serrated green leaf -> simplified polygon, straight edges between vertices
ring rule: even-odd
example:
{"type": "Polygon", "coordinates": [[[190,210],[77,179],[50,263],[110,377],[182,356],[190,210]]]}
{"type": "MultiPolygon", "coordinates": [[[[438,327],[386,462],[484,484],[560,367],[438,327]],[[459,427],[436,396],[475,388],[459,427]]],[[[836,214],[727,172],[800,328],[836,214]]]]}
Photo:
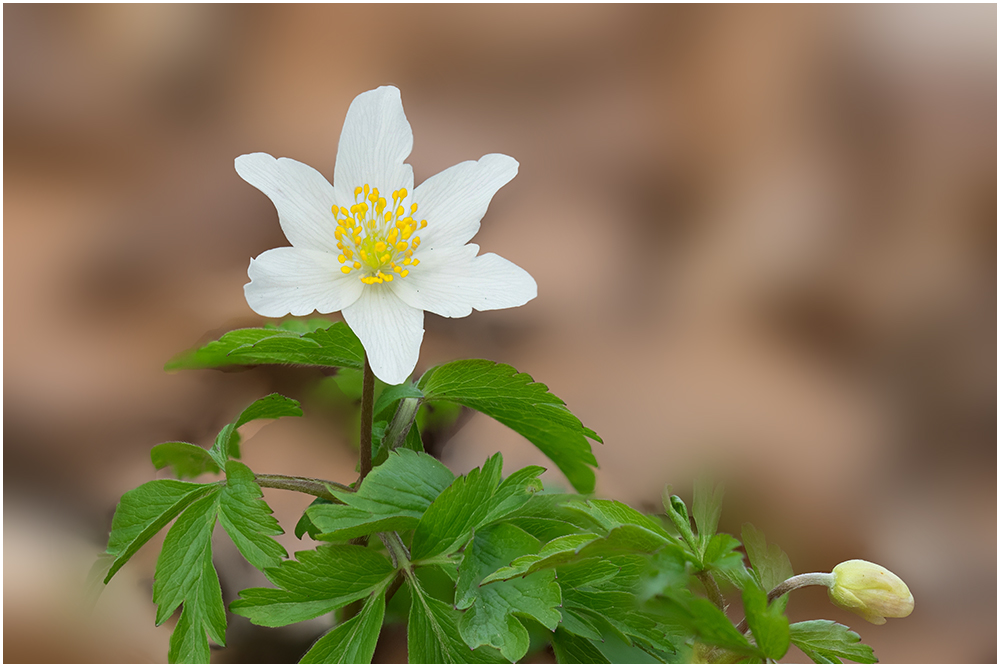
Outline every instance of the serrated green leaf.
{"type": "Polygon", "coordinates": [[[579,532],[594,532],[602,528],[602,524],[587,514],[569,508],[566,504],[581,500],[580,496],[569,494],[536,493],[525,504],[504,517],[504,522],[515,525],[543,542],[548,542],[558,537],[579,532]]]}
{"type": "Polygon", "coordinates": [[[790,640],[789,627],[789,622],[782,609],[775,605],[768,605],[766,593],[754,584],[750,584],[743,590],[742,594],[744,609],[749,626],[752,631],[758,647],[763,653],[765,657],[775,660],[782,658],[788,650],[790,640]]]}
{"type": "Polygon", "coordinates": [[[572,501],[565,504],[567,508],[587,515],[595,520],[607,531],[622,525],[630,524],[641,527],[660,536],[669,542],[676,542],[675,538],[666,530],[658,520],[643,514],[625,504],[618,501],[599,499],[592,499],[584,501],[572,501]]]}
{"type": "Polygon", "coordinates": [[[533,443],[558,466],[577,490],[582,493],[593,492],[595,480],[593,469],[598,466],[587,438],[601,441],[594,432],[586,428],[565,406],[563,401],[549,392],[545,384],[534,382],[530,375],[518,372],[513,367],[486,360],[461,360],[436,367],[425,373],[418,384],[428,401],[445,400],[460,404],[486,414],[516,431],[533,443]]]}
{"type": "Polygon", "coordinates": [[[481,586],[483,576],[520,555],[538,549],[539,543],[534,537],[509,524],[500,523],[483,529],[466,549],[459,570],[455,604],[458,609],[465,610],[458,625],[461,636],[471,649],[486,645],[499,649],[508,661],[517,662],[527,653],[529,646],[529,633],[515,615],[531,617],[550,630],[554,630],[562,617],[557,609],[561,603],[561,593],[553,572],[543,572],[516,580],[481,586]]]}
{"type": "Polygon", "coordinates": [[[696,639],[704,643],[734,651],[742,655],[759,658],[763,656],[760,650],[751,644],[737,629],[721,610],[706,599],[694,596],[684,588],[672,595],[654,598],[648,604],[666,624],[681,628],[696,639]]]}
{"type": "Polygon", "coordinates": [[[298,401],[274,393],[256,401],[245,409],[240,415],[235,422],[227,425],[219,433],[213,446],[208,453],[222,470],[230,457],[234,452],[230,450],[234,441],[238,444],[236,430],[248,422],[258,419],[273,419],[285,416],[303,416],[298,401]]]}
{"type": "Polygon", "coordinates": [[[560,627],[555,632],[552,639],[552,644],[557,662],[575,664],[610,664],[610,660],[604,656],[601,652],[589,639],[569,633],[565,629],[560,627]]]}
{"type": "Polygon", "coordinates": [[[699,542],[702,552],[706,548],[711,538],[716,532],[721,515],[724,492],[724,487],[721,483],[715,487],[707,477],[700,477],[694,484],[692,512],[698,532],[699,542]]]}
{"type": "Polygon", "coordinates": [[[199,635],[207,635],[219,645],[225,646],[226,620],[221,588],[212,560],[211,538],[218,511],[220,488],[216,487],[212,492],[191,504],[178,518],[167,534],[155,570],[153,592],[153,601],[158,605],[155,624],[160,625],[182,604],[185,621],[174,628],[167,659],[173,662],[202,660],[208,644],[199,635]]]}
{"type": "Polygon", "coordinates": [[[707,569],[722,573],[736,577],[743,572],[745,568],[742,555],[737,549],[741,546],[739,541],[727,533],[719,533],[712,536],[708,542],[703,557],[703,566],[707,569]]]}
{"type": "Polygon", "coordinates": [[[541,469],[536,466],[517,472],[501,483],[502,457],[499,453],[488,459],[484,465],[457,479],[434,500],[421,519],[414,532],[411,549],[411,555],[414,562],[431,558],[458,549],[471,539],[472,531],[490,522],[498,520],[514,511],[526,502],[533,492],[542,489],[537,477],[541,469]]]}
{"type": "Polygon", "coordinates": [[[295,560],[285,560],[275,567],[266,568],[265,574],[279,589],[253,588],[241,591],[240,598],[229,605],[232,612],[248,618],[255,624],[270,627],[277,627],[313,618],[365,597],[388,585],[396,573],[386,556],[357,545],[322,545],[315,550],[295,553],[295,560]]]}
{"type": "MultiPolygon", "coordinates": [[[[313,539],[322,532],[314,525],[306,512],[303,513],[296,525],[294,531],[295,536],[301,540],[306,533],[313,539]]],[[[325,498],[315,498],[307,508],[307,509],[317,505],[328,505],[333,503],[325,498]]]]}
{"type": "Polygon", "coordinates": [[[359,614],[334,628],[317,640],[301,660],[301,664],[367,664],[371,662],[379,636],[385,612],[385,590],[370,596],[359,614]]]}
{"type": "Polygon", "coordinates": [[[359,340],[345,323],[338,323],[305,333],[280,329],[254,328],[237,330],[226,333],[219,340],[177,356],[165,365],[165,370],[204,368],[218,368],[240,365],[282,364],[363,369],[364,351],[359,340]]]}
{"type": "Polygon", "coordinates": [[[573,534],[558,538],[546,544],[539,553],[523,556],[514,560],[510,566],[501,568],[484,579],[484,583],[502,580],[507,580],[540,571],[564,566],[568,564],[596,557],[604,557],[625,553],[653,553],[668,543],[659,535],[635,525],[623,525],[614,528],[605,536],[588,533],[573,534]]]}
{"type": "Polygon", "coordinates": [[[410,577],[408,582],[412,597],[407,629],[408,659],[410,663],[433,664],[461,664],[498,662],[502,660],[501,654],[487,645],[471,651],[458,632],[459,612],[450,605],[427,595],[420,587],[415,578],[410,577]]]}
{"type": "Polygon", "coordinates": [[[246,560],[259,570],[278,565],[287,555],[286,550],[270,536],[283,534],[283,530],[273,516],[270,508],[263,499],[261,489],[255,480],[254,473],[244,464],[229,460],[226,467],[227,482],[220,496],[219,521],[246,560]]]}
{"type": "Polygon", "coordinates": [[[113,520],[107,551],[114,559],[104,577],[104,583],[108,582],[114,575],[138,550],[144,544],[193,502],[215,488],[218,484],[200,484],[165,479],[148,482],[124,494],[117,507],[113,520]]]}
{"type": "Polygon", "coordinates": [[[816,663],[838,663],[843,659],[859,663],[869,664],[877,662],[872,648],[860,642],[860,636],[845,626],[828,620],[814,620],[791,624],[790,629],[791,641],[816,663]]]}
{"type": "Polygon", "coordinates": [[[207,450],[194,444],[182,442],[168,442],[154,446],[150,453],[152,462],[156,469],[159,470],[169,465],[177,477],[193,479],[206,472],[219,473],[220,469],[207,450]]]}
{"type": "Polygon", "coordinates": [[[386,461],[368,474],[355,494],[333,490],[334,495],[345,505],[314,505],[306,510],[307,516],[322,533],[318,539],[341,540],[382,531],[401,531],[415,528],[426,510],[454,479],[454,475],[442,464],[429,455],[401,448],[389,454],[386,461]]]}
{"type": "MultiPolygon", "coordinates": [[[[794,575],[794,571],[787,555],[775,544],[768,545],[762,531],[758,530],[751,523],[744,523],[742,530],[742,540],[757,584],[765,591],[771,591],[779,584],[794,575]]],[[[786,594],[775,601],[783,610],[789,598],[786,594]]]]}
{"type": "Polygon", "coordinates": [[[195,612],[190,611],[190,606],[185,604],[175,627],[170,637],[168,647],[168,663],[173,664],[210,664],[210,648],[208,639],[200,619],[195,612]]]}

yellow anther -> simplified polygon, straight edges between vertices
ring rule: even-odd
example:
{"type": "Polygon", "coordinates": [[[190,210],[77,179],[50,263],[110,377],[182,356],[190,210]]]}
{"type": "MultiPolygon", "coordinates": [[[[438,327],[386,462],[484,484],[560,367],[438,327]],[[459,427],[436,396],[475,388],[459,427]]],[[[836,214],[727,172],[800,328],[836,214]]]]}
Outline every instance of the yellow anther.
{"type": "Polygon", "coordinates": [[[364,184],[363,189],[364,196],[367,200],[368,195],[370,191],[370,187],[368,184],[364,184]]]}
{"type": "Polygon", "coordinates": [[[393,271],[396,273],[401,273],[402,270],[400,266],[396,265],[393,266],[393,271]]]}
{"type": "Polygon", "coordinates": [[[356,198],[363,192],[363,188],[359,186],[355,189],[354,194],[355,198],[356,198]]]}
{"type": "Polygon", "coordinates": [[[346,217],[349,217],[350,213],[350,211],[345,207],[340,207],[340,213],[346,217]]]}
{"type": "Polygon", "coordinates": [[[346,258],[344,254],[340,254],[338,257],[338,261],[343,264],[346,260],[346,258]]]}
{"type": "Polygon", "coordinates": [[[362,240],[360,236],[360,235],[353,237],[353,243],[354,241],[355,245],[359,245],[360,244],[362,240]]]}
{"type": "Polygon", "coordinates": [[[338,208],[336,204],[333,204],[331,208],[333,214],[336,218],[338,212],[338,208]]]}
{"type": "Polygon", "coordinates": [[[392,213],[387,211],[384,215],[384,220],[386,223],[390,223],[392,218],[392,213]]]}
{"type": "Polygon", "coordinates": [[[418,247],[419,246],[421,241],[419,237],[414,237],[414,238],[411,244],[414,249],[418,247]]]}
{"type": "Polygon", "coordinates": [[[402,241],[396,243],[395,247],[397,251],[405,251],[408,247],[406,242],[402,241]]]}
{"type": "Polygon", "coordinates": [[[414,203],[412,203],[410,211],[411,215],[416,212],[418,208],[418,204],[414,203]]]}
{"type": "Polygon", "coordinates": [[[394,227],[390,231],[387,238],[391,243],[395,243],[399,233],[398,229],[394,227]]]}
{"type": "Polygon", "coordinates": [[[399,197],[400,199],[404,199],[408,196],[408,192],[406,188],[402,188],[398,191],[399,193],[399,197]]]}
{"type": "Polygon", "coordinates": [[[341,268],[342,273],[347,274],[348,274],[351,272],[351,268],[346,266],[342,267],[341,268]]]}
{"type": "Polygon", "coordinates": [[[353,252],[352,250],[348,248],[344,248],[344,253],[348,259],[352,259],[353,257],[353,252]]]}
{"type": "Polygon", "coordinates": [[[409,239],[413,232],[413,227],[407,223],[402,229],[402,239],[409,239]]]}
{"type": "Polygon", "coordinates": [[[401,277],[405,277],[408,275],[409,271],[404,269],[401,273],[401,277]]]}
{"type": "Polygon", "coordinates": [[[420,260],[418,259],[413,259],[412,264],[413,266],[417,266],[420,262],[420,260]]]}
{"type": "Polygon", "coordinates": [[[390,254],[385,254],[380,257],[380,263],[384,264],[389,262],[388,261],[392,258],[390,254]]]}
{"type": "Polygon", "coordinates": [[[412,261],[408,256],[407,258],[403,260],[403,265],[410,265],[412,261]]]}
{"type": "Polygon", "coordinates": [[[338,241],[341,240],[345,230],[342,227],[338,226],[335,230],[335,237],[338,241]]]}
{"type": "Polygon", "coordinates": [[[361,249],[360,251],[359,249],[359,255],[362,261],[367,261],[367,254],[365,250],[361,249]]]}
{"type": "Polygon", "coordinates": [[[404,207],[400,205],[397,209],[396,212],[396,216],[399,217],[404,216],[402,215],[406,212],[405,211],[404,207]]]}
{"type": "Polygon", "coordinates": [[[356,269],[360,269],[361,267],[361,263],[357,261],[354,261],[353,264],[353,268],[356,269]]]}
{"type": "Polygon", "coordinates": [[[381,241],[378,241],[374,246],[376,251],[381,253],[381,252],[385,251],[386,247],[387,247],[385,243],[381,241]]]}
{"type": "Polygon", "coordinates": [[[420,224],[420,228],[422,229],[426,227],[427,226],[427,222],[426,220],[422,220],[420,224]]]}

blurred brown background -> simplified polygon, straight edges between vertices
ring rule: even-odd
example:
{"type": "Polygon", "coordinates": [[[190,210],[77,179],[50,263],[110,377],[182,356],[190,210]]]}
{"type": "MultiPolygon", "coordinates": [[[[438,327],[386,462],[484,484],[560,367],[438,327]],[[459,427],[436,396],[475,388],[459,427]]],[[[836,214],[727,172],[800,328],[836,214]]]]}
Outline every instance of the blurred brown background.
{"type": "MultiPolygon", "coordinates": [[[[255,470],[353,480],[353,451],[312,389],[322,373],[284,369],[164,374],[162,364],[176,353],[231,328],[262,324],[242,299],[248,259],[285,242],[270,201],[235,175],[233,158],[253,150],[297,158],[332,176],[337,140],[349,102],[359,93],[389,82],[398,86],[416,139],[411,161],[418,182],[457,162],[500,151],[520,160],[520,175],[496,196],[476,242],[529,270],[539,283],[539,297],[524,307],[448,321],[429,314],[418,372],[444,360],[476,356],[508,362],[545,383],[600,435],[598,493],[654,512],[665,482],[687,497],[693,477],[704,469],[729,483],[723,529],[751,521],[786,549],[797,571],[827,570],[848,557],[880,562],[904,578],[917,600],[914,615],[877,628],[828,604],[822,591],[805,590],[790,603],[792,619],[833,618],[857,629],[883,662],[996,662],[996,6],[755,7],[751,6],[4,6],[4,409],[4,646],[6,661],[164,661],[169,627],[154,628],[150,586],[156,550],[149,546],[116,577],[92,613],[68,604],[105,539],[118,496],[155,475],[147,453],[158,441],[186,440],[205,444],[249,402],[275,389],[304,400],[307,418],[271,423],[243,447],[255,470]]],[[[445,445],[440,456],[459,473],[500,449],[510,470],[543,459],[531,445],[487,418],[474,417],[445,445]]],[[[295,660],[324,624],[288,630],[261,630],[235,619],[217,661],[295,660]]],[[[227,598],[259,581],[223,538],[216,547],[227,598]]],[[[289,531],[308,499],[271,490],[266,496],[289,531]]],[[[381,644],[377,658],[405,660],[399,633],[381,644]]]]}

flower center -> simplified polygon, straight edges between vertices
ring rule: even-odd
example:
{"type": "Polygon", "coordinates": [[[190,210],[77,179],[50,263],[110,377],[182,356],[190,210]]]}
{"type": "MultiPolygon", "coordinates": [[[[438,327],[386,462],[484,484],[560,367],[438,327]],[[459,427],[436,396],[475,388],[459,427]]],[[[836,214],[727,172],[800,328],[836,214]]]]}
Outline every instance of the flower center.
{"type": "Polygon", "coordinates": [[[413,217],[417,210],[417,204],[412,204],[408,215],[401,202],[407,197],[407,190],[403,188],[392,193],[392,206],[389,210],[386,198],[381,197],[378,189],[366,184],[355,189],[355,204],[349,208],[332,205],[332,211],[337,222],[335,233],[342,272],[346,275],[358,270],[362,282],[368,285],[392,281],[396,275],[403,278],[409,274],[409,267],[419,265],[419,260],[411,257],[420,244],[420,237],[412,235],[418,230],[426,227],[428,221],[422,220],[418,223],[413,217]]]}

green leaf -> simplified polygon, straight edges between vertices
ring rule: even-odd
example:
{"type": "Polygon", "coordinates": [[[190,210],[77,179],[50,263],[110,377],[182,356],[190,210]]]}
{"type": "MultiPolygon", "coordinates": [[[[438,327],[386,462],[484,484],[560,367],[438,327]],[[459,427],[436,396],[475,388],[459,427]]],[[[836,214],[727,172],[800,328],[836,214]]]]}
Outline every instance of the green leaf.
{"type": "Polygon", "coordinates": [[[499,662],[502,657],[497,651],[489,647],[481,647],[473,651],[469,649],[458,631],[459,613],[450,605],[427,595],[413,576],[408,581],[412,597],[407,629],[408,657],[409,663],[434,664],[459,664],[499,662]]]}
{"type": "Polygon", "coordinates": [[[226,425],[218,435],[214,445],[208,452],[220,468],[225,468],[227,462],[233,453],[231,449],[234,441],[238,443],[238,435],[235,431],[248,422],[258,419],[273,419],[285,416],[302,416],[302,411],[297,401],[283,396],[276,392],[256,401],[245,409],[234,423],[226,425]]]}
{"type": "Polygon", "coordinates": [[[720,609],[705,598],[697,597],[684,589],[672,595],[654,598],[649,604],[658,614],[666,624],[679,627],[701,642],[731,650],[749,657],[762,657],[762,653],[746,639],[720,609]]]}
{"type": "MultiPolygon", "coordinates": [[[[768,545],[762,531],[758,530],[751,523],[744,523],[742,529],[742,540],[757,584],[765,591],[771,591],[779,584],[794,575],[794,571],[787,555],[775,544],[768,545]]],[[[784,595],[774,602],[780,604],[783,610],[789,597],[784,595]]]]}
{"type": "Polygon", "coordinates": [[[534,382],[529,375],[518,372],[511,366],[486,360],[461,360],[436,367],[425,373],[418,384],[428,401],[447,400],[479,411],[510,427],[533,443],[558,466],[577,490],[582,493],[591,493],[594,488],[595,478],[592,467],[598,467],[587,438],[601,442],[596,433],[584,427],[578,418],[569,411],[562,400],[550,393],[544,384],[534,382]]]}
{"type": "Polygon", "coordinates": [[[844,659],[859,663],[869,664],[877,662],[872,648],[860,642],[860,636],[845,626],[828,620],[814,620],[791,624],[790,629],[791,641],[816,663],[838,663],[844,659]]]}
{"type": "Polygon", "coordinates": [[[217,486],[212,492],[193,503],[182,513],[167,534],[157,563],[154,577],[153,600],[157,605],[156,624],[161,625],[182,604],[185,621],[175,626],[167,658],[172,662],[206,659],[207,642],[202,638],[205,633],[219,645],[225,645],[226,620],[221,588],[212,560],[211,538],[218,511],[220,490],[217,486]]]}
{"type": "Polygon", "coordinates": [[[461,635],[470,649],[486,645],[499,649],[508,662],[516,662],[523,658],[529,647],[529,632],[515,615],[531,617],[552,631],[560,621],[561,592],[553,572],[543,572],[515,580],[487,585],[479,584],[485,575],[522,554],[537,550],[539,545],[537,540],[520,529],[508,524],[501,523],[483,529],[466,549],[459,570],[455,604],[458,609],[467,610],[462,616],[458,626],[461,635]]]}
{"type": "Polygon", "coordinates": [[[745,570],[742,554],[737,550],[740,546],[740,542],[729,534],[719,533],[712,536],[708,542],[703,557],[703,567],[722,573],[731,579],[737,579],[745,570]]]}
{"type": "MultiPolygon", "coordinates": [[[[301,540],[306,533],[313,539],[322,532],[314,525],[306,512],[303,513],[296,525],[294,531],[295,536],[301,540]]],[[[307,508],[307,509],[317,505],[328,505],[333,503],[325,498],[315,498],[307,508]]]]}
{"type": "Polygon", "coordinates": [[[716,532],[721,515],[724,492],[724,486],[720,484],[714,487],[707,477],[700,477],[694,484],[692,512],[699,535],[699,543],[702,550],[706,548],[711,538],[716,532]]]}
{"type": "Polygon", "coordinates": [[[124,494],[117,507],[113,520],[107,551],[114,559],[103,579],[106,584],[122,566],[150,539],[193,502],[218,486],[217,484],[200,484],[165,479],[148,482],[124,494]]]}
{"type": "Polygon", "coordinates": [[[255,624],[270,627],[282,626],[316,617],[363,598],[388,585],[395,574],[395,570],[385,556],[360,545],[323,545],[315,550],[295,553],[296,560],[285,560],[275,567],[266,568],[265,574],[279,589],[253,588],[241,591],[240,598],[229,605],[232,612],[248,618],[255,624]]]}
{"type": "Polygon", "coordinates": [[[314,505],[306,510],[307,516],[322,533],[318,539],[341,540],[382,531],[414,529],[430,505],[454,479],[454,475],[442,464],[429,455],[402,448],[389,454],[386,462],[376,468],[365,478],[357,492],[353,493],[331,490],[344,505],[314,505]]]}
{"type": "Polygon", "coordinates": [[[766,657],[775,660],[782,658],[788,650],[790,640],[789,627],[789,622],[782,609],[776,605],[768,605],[766,593],[754,584],[750,584],[744,589],[742,594],[745,612],[749,626],[752,631],[758,647],[766,657]]]}
{"type": "Polygon", "coordinates": [[[234,330],[223,335],[219,340],[177,356],[165,365],[165,370],[204,368],[219,368],[239,365],[286,364],[363,369],[364,351],[359,340],[345,323],[337,323],[325,328],[320,328],[306,333],[279,329],[257,328],[234,330]]]}
{"type": "Polygon", "coordinates": [[[624,525],[614,528],[605,536],[588,533],[573,534],[557,538],[546,544],[538,553],[527,555],[514,559],[509,566],[501,568],[484,579],[484,583],[502,580],[507,580],[547,569],[552,569],[595,557],[605,557],[617,554],[630,553],[653,553],[668,543],[663,537],[644,528],[633,525],[624,525]]]}
{"type": "Polygon", "coordinates": [[[567,507],[569,503],[580,500],[580,495],[538,493],[529,498],[525,504],[505,517],[504,521],[520,528],[543,542],[547,542],[562,536],[579,532],[595,532],[602,528],[602,524],[589,515],[567,507]]]}
{"type": "Polygon", "coordinates": [[[391,417],[391,411],[396,403],[405,398],[412,398],[423,399],[423,392],[414,385],[408,382],[402,384],[388,387],[380,394],[373,407],[373,414],[376,418],[380,417],[387,420],[391,417]]]}
{"type": "Polygon", "coordinates": [[[177,477],[193,479],[206,472],[219,473],[220,469],[207,450],[194,444],[182,442],[168,442],[154,446],[150,454],[153,465],[159,470],[169,465],[177,477]]]}
{"type": "Polygon", "coordinates": [[[477,468],[457,479],[432,502],[416,527],[411,545],[411,557],[414,562],[429,559],[444,553],[449,553],[465,544],[471,537],[473,530],[513,512],[526,502],[532,493],[542,489],[537,477],[542,468],[532,467],[519,471],[501,484],[502,457],[499,453],[488,459],[481,469],[477,468]]]}
{"type": "Polygon", "coordinates": [[[379,636],[385,612],[385,590],[370,596],[360,613],[329,631],[318,640],[314,644],[299,662],[303,664],[348,664],[353,663],[366,664],[371,662],[379,636]]]}
{"type": "Polygon", "coordinates": [[[621,525],[633,525],[641,527],[664,538],[665,541],[676,542],[675,538],[667,532],[659,521],[643,514],[623,503],[613,500],[591,499],[586,501],[573,501],[566,504],[567,508],[583,513],[592,518],[608,531],[621,525]]]}
{"type": "Polygon", "coordinates": [[[605,657],[591,641],[583,637],[572,634],[560,627],[556,629],[552,639],[552,644],[557,662],[561,663],[584,664],[610,664],[610,660],[605,657]]]}
{"type": "Polygon", "coordinates": [[[287,555],[286,550],[270,536],[283,534],[283,530],[272,515],[272,511],[263,499],[260,486],[256,483],[254,473],[244,464],[231,460],[226,465],[227,482],[221,494],[219,519],[223,527],[243,556],[258,570],[278,565],[287,555]]]}

